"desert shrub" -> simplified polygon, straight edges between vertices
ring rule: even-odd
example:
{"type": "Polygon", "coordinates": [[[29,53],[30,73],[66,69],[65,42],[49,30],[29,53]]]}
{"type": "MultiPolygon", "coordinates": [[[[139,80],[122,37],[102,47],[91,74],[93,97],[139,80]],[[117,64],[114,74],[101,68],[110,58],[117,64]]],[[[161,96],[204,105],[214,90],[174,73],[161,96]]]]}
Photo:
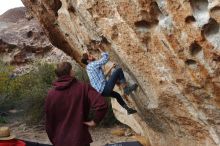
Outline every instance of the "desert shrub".
{"type": "MultiPolygon", "coordinates": [[[[0,111],[7,111],[11,109],[22,110],[24,112],[20,115],[23,115],[25,121],[29,124],[37,124],[43,121],[44,111],[44,103],[47,92],[51,87],[52,82],[55,78],[54,65],[50,64],[36,64],[36,69],[34,69],[30,72],[21,76],[13,77],[11,75],[14,68],[13,66],[0,62],[0,111]]],[[[108,101],[109,107],[107,114],[104,119],[100,124],[102,126],[111,126],[118,123],[112,111],[110,97],[106,97],[107,101],[108,101]]],[[[80,80],[85,82],[89,82],[89,80],[86,72],[84,68],[79,68],[75,70],[76,78],[80,80]]],[[[7,118],[0,117],[0,123],[4,123],[7,122],[7,118]]]]}
{"type": "Polygon", "coordinates": [[[42,120],[43,116],[43,109],[45,97],[49,88],[51,87],[51,84],[55,77],[54,70],[54,66],[49,64],[37,64],[37,65],[36,69],[24,75],[15,77],[16,78],[10,78],[11,71],[10,69],[11,67],[7,65],[2,66],[7,69],[5,70],[1,70],[0,74],[2,78],[0,82],[0,97],[2,97],[0,100],[0,110],[19,109],[25,110],[24,111],[25,120],[29,123],[37,123],[42,120]]]}
{"type": "Polygon", "coordinates": [[[6,124],[7,122],[5,117],[0,116],[0,124],[6,124]]]}
{"type": "Polygon", "coordinates": [[[9,76],[13,69],[14,69],[13,66],[11,66],[2,62],[1,60],[0,63],[0,100],[7,97],[8,93],[6,92],[9,90],[9,86],[8,85],[10,81],[10,80],[9,76]]]}
{"type": "Polygon", "coordinates": [[[55,79],[54,66],[49,64],[42,64],[38,66],[38,70],[36,71],[30,72],[30,73],[23,76],[22,77],[22,85],[25,86],[23,91],[22,92],[21,99],[23,99],[20,105],[21,106],[27,105],[25,111],[27,112],[25,112],[27,119],[28,122],[33,123],[37,123],[43,119],[44,107],[44,103],[47,92],[51,86],[54,79],[55,79]]]}
{"type": "Polygon", "coordinates": [[[78,80],[89,83],[89,79],[85,69],[79,67],[79,69],[78,67],[75,71],[75,75],[78,80]]]}

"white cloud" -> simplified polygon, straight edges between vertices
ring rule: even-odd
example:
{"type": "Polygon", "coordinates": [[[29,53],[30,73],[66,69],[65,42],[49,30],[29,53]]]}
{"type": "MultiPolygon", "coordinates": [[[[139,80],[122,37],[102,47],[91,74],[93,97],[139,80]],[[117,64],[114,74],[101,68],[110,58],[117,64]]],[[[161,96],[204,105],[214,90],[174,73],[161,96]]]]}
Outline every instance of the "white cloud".
{"type": "Polygon", "coordinates": [[[24,6],[22,2],[20,1],[22,0],[0,0],[0,16],[2,14],[8,10],[12,8],[24,6]]]}

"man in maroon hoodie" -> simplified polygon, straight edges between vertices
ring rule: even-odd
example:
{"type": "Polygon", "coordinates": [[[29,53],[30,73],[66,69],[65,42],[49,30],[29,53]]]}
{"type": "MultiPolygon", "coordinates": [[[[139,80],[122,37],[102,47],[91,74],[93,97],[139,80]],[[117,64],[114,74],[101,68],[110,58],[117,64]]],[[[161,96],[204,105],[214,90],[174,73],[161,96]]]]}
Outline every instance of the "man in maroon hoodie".
{"type": "Polygon", "coordinates": [[[50,90],[46,99],[45,107],[46,115],[46,131],[50,140],[54,146],[89,146],[92,141],[91,136],[87,127],[94,126],[102,120],[107,110],[107,104],[103,96],[88,84],[80,82],[73,77],[72,68],[71,64],[68,62],[64,62],[57,65],[55,72],[58,78],[53,84],[53,89],[50,90]],[[89,110],[93,109],[95,113],[94,120],[88,120],[89,110]]]}

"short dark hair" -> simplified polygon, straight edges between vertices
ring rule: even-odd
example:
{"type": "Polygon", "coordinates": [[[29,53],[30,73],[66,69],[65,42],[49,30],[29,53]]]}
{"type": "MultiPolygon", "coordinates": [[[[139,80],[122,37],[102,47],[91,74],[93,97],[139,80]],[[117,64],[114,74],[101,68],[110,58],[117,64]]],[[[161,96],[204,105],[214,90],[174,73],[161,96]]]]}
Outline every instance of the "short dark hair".
{"type": "Polygon", "coordinates": [[[67,62],[64,62],[57,64],[57,66],[55,70],[55,73],[57,77],[65,76],[66,75],[70,75],[71,69],[72,71],[72,67],[71,63],[67,62]]]}
{"type": "Polygon", "coordinates": [[[85,53],[82,55],[81,62],[86,65],[88,64],[88,55],[89,54],[85,53]]]}

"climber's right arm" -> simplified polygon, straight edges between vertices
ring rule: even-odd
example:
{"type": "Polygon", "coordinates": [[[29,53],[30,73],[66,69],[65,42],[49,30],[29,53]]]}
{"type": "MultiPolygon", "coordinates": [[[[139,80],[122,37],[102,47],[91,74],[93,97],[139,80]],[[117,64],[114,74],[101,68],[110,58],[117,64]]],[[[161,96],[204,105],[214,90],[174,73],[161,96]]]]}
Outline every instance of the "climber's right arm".
{"type": "Polygon", "coordinates": [[[93,61],[92,64],[93,67],[100,67],[106,64],[109,60],[109,56],[108,52],[103,52],[101,55],[101,59],[97,60],[98,61],[93,61]]]}

